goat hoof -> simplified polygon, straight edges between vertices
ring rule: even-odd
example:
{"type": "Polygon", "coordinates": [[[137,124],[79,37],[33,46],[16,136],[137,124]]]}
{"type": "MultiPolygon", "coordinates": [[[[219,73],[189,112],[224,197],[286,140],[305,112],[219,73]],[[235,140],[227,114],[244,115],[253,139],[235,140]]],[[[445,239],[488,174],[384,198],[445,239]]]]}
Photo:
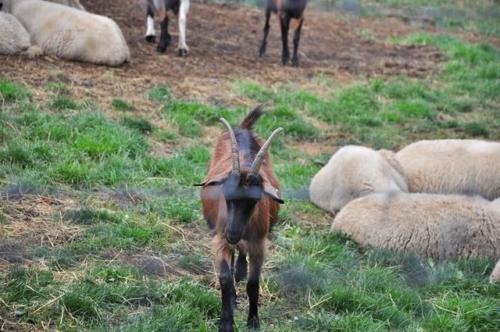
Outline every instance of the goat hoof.
{"type": "Polygon", "coordinates": [[[285,54],[283,55],[282,56],[282,63],[283,65],[287,65],[289,61],[289,54],[285,54]]]}
{"type": "Polygon", "coordinates": [[[266,52],[266,48],[265,47],[261,47],[259,50],[259,57],[263,57],[264,56],[266,52]]]}
{"type": "Polygon", "coordinates": [[[188,54],[188,50],[184,49],[179,49],[178,52],[178,56],[181,57],[186,57],[188,54]]]}
{"type": "Polygon", "coordinates": [[[157,50],[157,52],[161,53],[165,53],[167,48],[167,46],[162,45],[158,45],[157,50]]]}
{"type": "Polygon", "coordinates": [[[247,327],[250,329],[258,329],[260,326],[259,318],[257,317],[251,317],[253,318],[249,318],[247,322],[247,327]]]}
{"type": "Polygon", "coordinates": [[[149,36],[145,36],[145,41],[149,43],[155,43],[156,39],[155,35],[147,35],[149,36]]]}
{"type": "Polygon", "coordinates": [[[234,332],[233,323],[231,322],[221,322],[219,326],[219,332],[234,332]]]}
{"type": "Polygon", "coordinates": [[[292,66],[295,67],[299,67],[299,59],[297,58],[293,58],[292,61],[292,66]]]}

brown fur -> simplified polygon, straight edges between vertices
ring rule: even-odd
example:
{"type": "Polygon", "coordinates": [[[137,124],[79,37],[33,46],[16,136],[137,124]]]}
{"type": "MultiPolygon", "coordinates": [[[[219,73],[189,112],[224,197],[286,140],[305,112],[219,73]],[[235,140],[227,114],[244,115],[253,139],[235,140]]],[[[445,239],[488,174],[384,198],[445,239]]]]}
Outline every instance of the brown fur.
{"type": "MultiPolygon", "coordinates": [[[[231,245],[225,237],[228,209],[223,189],[223,182],[231,175],[233,168],[231,141],[229,133],[224,133],[217,140],[209,166],[207,175],[201,189],[201,197],[204,216],[214,233],[212,247],[215,257],[215,264],[221,288],[222,298],[222,311],[219,331],[228,332],[234,331],[232,299],[235,294],[234,281],[238,282],[248,276],[247,291],[249,302],[249,315],[247,323],[249,327],[258,327],[259,323],[258,314],[259,279],[264,259],[268,237],[271,227],[278,219],[279,203],[275,200],[279,195],[279,183],[272,169],[271,156],[266,152],[259,174],[262,179],[262,188],[264,192],[277,196],[274,200],[267,194],[263,195],[253,208],[243,235],[236,244],[231,245]],[[234,264],[234,257],[235,250],[239,251],[238,263],[234,264]],[[247,256],[249,266],[247,271],[247,256]]],[[[246,117],[235,131],[239,147],[240,171],[239,186],[246,187],[245,181],[253,181],[255,178],[249,176],[251,166],[254,159],[264,142],[251,131],[255,122],[262,115],[262,111],[258,108],[246,117]]]]}
{"type": "MultiPolygon", "coordinates": [[[[219,228],[223,230],[225,217],[226,205],[221,186],[204,186],[201,190],[202,203],[204,216],[211,228],[219,228]]],[[[230,138],[228,133],[224,133],[217,140],[204,183],[222,179],[228,176],[232,169],[232,164],[231,145],[230,138]]],[[[251,219],[249,229],[255,230],[252,235],[263,237],[267,236],[270,228],[278,219],[279,204],[268,197],[263,197],[263,199],[259,202],[251,219]]],[[[280,184],[272,169],[272,163],[270,155],[266,154],[264,163],[260,171],[260,174],[264,181],[264,185],[268,185],[276,190],[280,191],[280,184]]],[[[242,166],[242,174],[248,171],[249,163],[258,151],[264,142],[260,137],[254,137],[259,145],[249,153],[244,154],[249,151],[240,150],[240,163],[242,166]]],[[[248,117],[241,122],[240,128],[251,129],[254,122],[248,117]]]]}

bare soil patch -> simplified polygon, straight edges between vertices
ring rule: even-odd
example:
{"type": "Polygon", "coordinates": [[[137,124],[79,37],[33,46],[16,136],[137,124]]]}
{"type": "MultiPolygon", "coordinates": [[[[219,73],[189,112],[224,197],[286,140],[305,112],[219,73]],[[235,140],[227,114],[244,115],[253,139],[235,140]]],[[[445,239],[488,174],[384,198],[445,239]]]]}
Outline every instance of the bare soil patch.
{"type": "Polygon", "coordinates": [[[60,216],[64,210],[75,206],[77,204],[71,199],[67,198],[61,199],[45,196],[27,195],[23,195],[20,199],[6,199],[2,198],[2,208],[5,221],[0,228],[0,237],[1,241],[0,250],[0,269],[11,263],[16,264],[28,262],[29,258],[28,249],[37,246],[42,246],[53,247],[70,241],[81,234],[81,227],[74,225],[69,225],[63,222],[62,218],[57,218],[58,213],[60,216]]]}
{"type": "Polygon", "coordinates": [[[443,57],[434,48],[423,46],[402,46],[390,45],[385,42],[386,37],[406,35],[414,30],[409,25],[395,18],[347,18],[335,12],[321,13],[312,9],[308,10],[301,40],[301,68],[284,67],[280,64],[281,54],[281,43],[277,17],[273,16],[267,56],[259,59],[257,52],[262,32],[264,15],[262,11],[254,8],[193,3],[188,19],[188,42],[191,54],[186,58],[176,57],[177,31],[176,19],[171,20],[170,29],[173,36],[172,44],[164,55],[156,53],[156,45],[144,42],[145,24],[145,13],[141,0],[123,1],[81,0],[89,11],[108,16],[116,20],[122,29],[131,50],[132,61],[119,69],[65,61],[45,56],[34,60],[21,56],[0,57],[1,74],[36,88],[35,98],[45,99],[47,92],[40,88],[49,81],[65,81],[80,98],[89,97],[97,99],[100,104],[108,104],[112,98],[119,97],[137,101],[140,110],[151,107],[144,99],[144,91],[156,84],[163,83],[171,87],[175,95],[185,98],[205,100],[209,98],[228,100],[228,83],[235,79],[249,79],[268,84],[303,81],[322,74],[336,82],[350,81],[358,76],[380,76],[405,74],[412,77],[418,77],[430,75],[437,70],[436,63],[443,57]],[[364,37],[362,31],[370,31],[371,38],[364,37]]]}

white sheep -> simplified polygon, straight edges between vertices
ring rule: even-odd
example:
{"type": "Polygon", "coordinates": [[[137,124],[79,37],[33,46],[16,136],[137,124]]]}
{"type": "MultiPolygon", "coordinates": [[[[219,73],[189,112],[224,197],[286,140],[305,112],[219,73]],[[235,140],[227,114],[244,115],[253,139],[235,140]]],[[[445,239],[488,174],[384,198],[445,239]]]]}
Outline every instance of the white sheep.
{"type": "Polygon", "coordinates": [[[500,196],[500,142],[490,142],[478,140],[463,140],[449,139],[447,140],[438,140],[420,141],[409,145],[397,153],[395,157],[404,170],[410,192],[417,192],[450,194],[463,194],[480,195],[487,199],[492,200],[500,196]]]}
{"type": "Polygon", "coordinates": [[[129,60],[130,54],[127,44],[119,27],[114,21],[106,17],[93,14],[77,9],[54,3],[38,0],[2,0],[8,12],[12,13],[24,26],[31,36],[31,42],[41,48],[44,53],[54,55],[66,59],[113,66],[120,65],[129,60]]]}
{"type": "Polygon", "coordinates": [[[393,157],[394,154],[390,151],[385,150],[377,151],[361,146],[345,146],[336,152],[325,166],[313,177],[310,187],[310,198],[312,202],[321,208],[331,212],[335,212],[339,210],[352,200],[375,192],[408,191],[407,184],[399,166],[393,157]]]}
{"type": "Polygon", "coordinates": [[[57,3],[71,7],[82,10],[85,10],[84,6],[81,4],[79,0],[44,0],[56,3],[57,3]]]}
{"type": "Polygon", "coordinates": [[[26,50],[30,47],[30,37],[27,31],[22,25],[14,16],[4,12],[0,12],[0,54],[5,55],[10,55],[19,53],[26,50]]]}
{"type": "Polygon", "coordinates": [[[490,276],[490,279],[489,279],[491,283],[496,283],[500,282],[500,259],[496,264],[490,276]]]}
{"type": "Polygon", "coordinates": [[[335,219],[332,225],[332,230],[340,231],[350,236],[361,245],[387,249],[400,252],[413,252],[426,257],[434,258],[438,260],[477,257],[500,258],[500,204],[488,201],[478,196],[423,194],[393,193],[382,193],[367,196],[354,200],[342,209],[335,219]]]}

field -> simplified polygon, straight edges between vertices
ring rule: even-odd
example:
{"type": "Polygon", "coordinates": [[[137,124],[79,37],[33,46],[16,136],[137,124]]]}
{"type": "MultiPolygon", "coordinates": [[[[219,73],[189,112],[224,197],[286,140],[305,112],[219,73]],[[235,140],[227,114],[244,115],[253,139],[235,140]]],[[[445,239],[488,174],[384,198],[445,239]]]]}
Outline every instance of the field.
{"type": "MultiPolygon", "coordinates": [[[[203,180],[214,140],[224,130],[218,120],[222,115],[234,125],[253,107],[262,103],[268,112],[259,122],[255,131],[266,138],[275,127],[282,126],[286,132],[272,147],[275,169],[284,189],[281,220],[274,229],[261,283],[261,331],[490,331],[500,330],[500,286],[487,283],[493,260],[440,262],[373,249],[361,249],[348,238],[329,232],[333,216],[314,207],[306,198],[310,179],[340,146],[357,143],[375,148],[397,149],[416,140],[430,138],[476,138],[500,141],[500,6],[497,1],[313,1],[304,25],[301,48],[301,68],[281,67],[278,21],[273,17],[267,57],[257,58],[264,14],[251,3],[218,4],[194,2],[188,20],[188,58],[175,57],[176,23],[170,24],[175,39],[165,55],[156,54],[155,46],[144,42],[145,17],[139,1],[81,0],[88,10],[114,18],[123,30],[132,52],[132,62],[122,67],[110,68],[63,61],[54,58],[0,57],[0,319],[2,331],[58,330],[63,331],[216,331],[220,312],[220,297],[210,249],[210,234],[201,214],[197,188],[192,185],[203,180]]],[[[240,331],[246,330],[247,302],[244,283],[239,285],[236,324],[240,331]]]]}

